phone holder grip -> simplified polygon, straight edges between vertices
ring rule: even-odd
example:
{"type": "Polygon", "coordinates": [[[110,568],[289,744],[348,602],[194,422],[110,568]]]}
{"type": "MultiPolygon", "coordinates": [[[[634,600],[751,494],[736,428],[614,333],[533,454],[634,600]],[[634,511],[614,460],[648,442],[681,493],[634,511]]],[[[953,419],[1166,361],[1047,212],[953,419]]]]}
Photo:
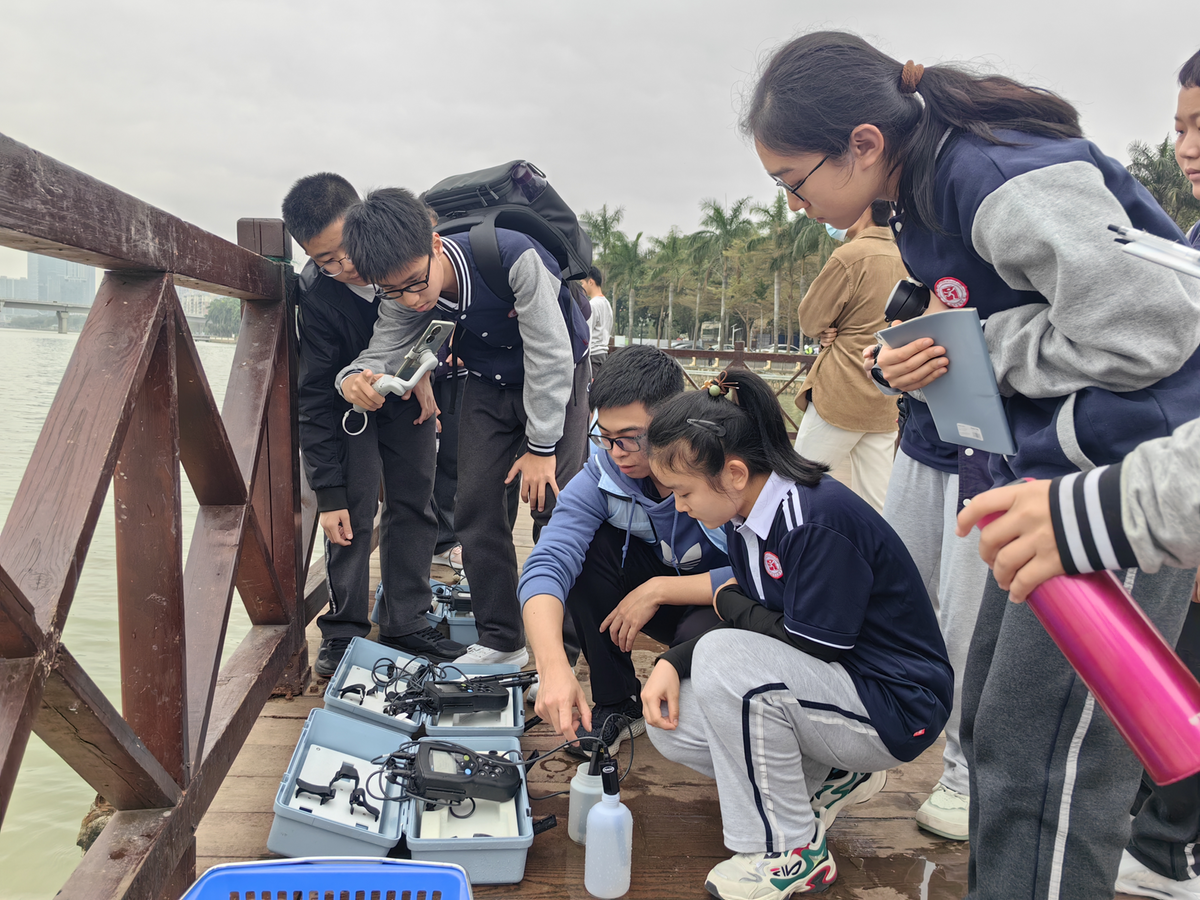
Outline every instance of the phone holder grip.
{"type": "MultiPolygon", "coordinates": [[[[414,374],[408,378],[403,380],[395,376],[383,375],[372,386],[378,394],[386,396],[388,394],[402,395],[411,391],[424,375],[437,367],[439,358],[427,348],[422,348],[418,358],[419,362],[414,374]]],[[[355,436],[362,434],[366,430],[367,421],[366,410],[356,405],[351,409],[346,411],[343,417],[342,424],[344,430],[348,435],[355,436]],[[352,431],[349,426],[349,418],[353,412],[362,415],[362,426],[356,431],[352,431]]]]}

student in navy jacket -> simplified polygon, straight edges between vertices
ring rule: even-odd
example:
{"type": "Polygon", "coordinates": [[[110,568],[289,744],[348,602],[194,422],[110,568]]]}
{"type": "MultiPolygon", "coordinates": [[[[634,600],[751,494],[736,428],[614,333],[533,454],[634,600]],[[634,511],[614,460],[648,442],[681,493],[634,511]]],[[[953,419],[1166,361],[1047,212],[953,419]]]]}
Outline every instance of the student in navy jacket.
{"type": "Polygon", "coordinates": [[[885,770],[916,757],[937,739],[950,711],[953,674],[923,580],[899,536],[864,500],[793,451],[778,403],[768,385],[748,370],[730,369],[705,390],[685,394],[660,409],[650,426],[652,472],[674,493],[676,506],[708,527],[724,524],[734,576],[715,594],[714,605],[725,626],[667,650],[657,664],[642,694],[651,740],[663,754],[717,780],[725,845],[737,855],[711,869],[705,887],[724,900],[764,900],[823,890],[835,880],[837,871],[825,834],[840,806],[869,799],[883,787],[885,770]]]}
{"type": "MultiPolygon", "coordinates": [[[[908,270],[934,293],[929,312],[969,305],[978,308],[1017,452],[991,461],[997,482],[1023,477],[1048,478],[1115,462],[1143,440],[1167,435],[1200,408],[1200,284],[1126,255],[1112,242],[1108,224],[1131,225],[1177,241],[1183,234],[1125,169],[1082,138],[1076,110],[1061,98],[998,76],[976,76],[951,66],[902,65],[851,34],[813,33],[790,42],[767,64],[743,122],[767,171],[789,189],[791,207],[839,227],[851,222],[876,198],[897,204],[893,227],[908,270]]],[[[971,776],[969,896],[973,898],[1109,897],[1128,830],[1127,805],[1141,773],[1137,761],[1033,616],[988,578],[964,679],[962,737],[971,776]]],[[[1132,593],[1170,641],[1181,632],[1193,575],[1176,569],[1150,574],[1129,570],[1132,593]]],[[[915,392],[937,377],[955,377],[942,349],[925,340],[879,353],[881,373],[893,388],[915,392]]]]}
{"type": "Polygon", "coordinates": [[[381,374],[396,372],[409,347],[436,317],[454,321],[453,352],[469,369],[461,402],[455,529],[463,546],[463,563],[470,585],[479,637],[459,662],[526,664],[528,659],[517,595],[517,561],[504,500],[505,486],[520,476],[523,497],[530,501],[535,525],[544,525],[553,510],[556,494],[583,465],[587,425],[586,388],[590,378],[586,321],[562,279],[557,261],[544,247],[523,233],[497,228],[497,241],[513,298],[499,297],[489,289],[476,264],[469,234],[434,235],[425,205],[408,190],[387,187],[370,193],[346,213],[345,246],[358,271],[379,286],[382,304],[369,347],[335,376],[342,396],[365,409],[376,409],[384,400],[371,385],[381,374]]]}
{"type": "Polygon", "coordinates": [[[369,565],[373,526],[383,479],[384,507],[380,529],[381,574],[386,598],[378,615],[381,641],[402,651],[444,661],[461,655],[464,646],[441,636],[424,618],[429,604],[428,569],[437,529],[428,507],[432,490],[435,437],[434,406],[427,382],[409,398],[391,397],[367,418],[361,434],[350,436],[342,426],[343,416],[350,408],[333,387],[333,376],[367,347],[380,308],[373,286],[360,276],[342,246],[342,223],[346,209],[358,202],[357,192],[342,176],[320,172],[298,180],[283,201],[284,224],[310,257],[299,278],[298,311],[300,372],[298,382],[299,434],[305,471],[316,497],[325,546],[330,609],[317,620],[323,639],[314,667],[319,676],[332,676],[352,637],[368,635],[369,565]]]}
{"type": "MultiPolygon", "coordinates": [[[[631,657],[632,642],[641,631],[670,646],[688,640],[718,623],[711,606],[713,589],[730,577],[723,531],[711,530],[677,510],[673,499],[649,471],[646,433],[656,408],[683,391],[683,371],[675,360],[653,346],[635,345],[616,352],[594,379],[588,401],[598,420],[591,440],[606,452],[595,452],[558,499],[554,515],[523,567],[518,593],[540,680],[535,710],[567,737],[601,737],[613,753],[625,737],[645,733],[639,685],[631,657]],[[593,706],[590,712],[564,652],[561,630],[564,608],[573,620],[589,666],[593,706]]],[[[592,751],[594,741],[577,744],[579,754],[592,751]]]]}

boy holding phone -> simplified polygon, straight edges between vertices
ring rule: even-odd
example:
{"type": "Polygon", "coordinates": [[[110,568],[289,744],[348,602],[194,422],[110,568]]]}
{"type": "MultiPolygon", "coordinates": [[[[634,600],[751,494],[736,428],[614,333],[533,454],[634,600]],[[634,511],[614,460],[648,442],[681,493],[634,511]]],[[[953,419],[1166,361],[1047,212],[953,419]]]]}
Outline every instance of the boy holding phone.
{"type": "Polygon", "coordinates": [[[343,417],[350,407],[333,389],[333,376],[368,344],[379,308],[374,289],[357,271],[342,246],[343,213],[359,199],[347,180],[333,173],[319,173],[297,180],[283,201],[283,217],[288,230],[310,258],[299,278],[300,374],[298,388],[300,438],[306,475],[316,494],[325,547],[330,609],[316,621],[323,634],[315,669],[319,676],[332,676],[352,637],[368,635],[369,562],[373,524],[383,480],[384,506],[380,527],[380,560],[385,599],[379,614],[381,642],[404,652],[444,661],[460,655],[463,646],[445,638],[424,619],[430,600],[428,572],[437,530],[430,506],[435,448],[435,409],[427,379],[406,397],[390,397],[365,417],[362,433],[352,436],[343,429],[343,417]]]}

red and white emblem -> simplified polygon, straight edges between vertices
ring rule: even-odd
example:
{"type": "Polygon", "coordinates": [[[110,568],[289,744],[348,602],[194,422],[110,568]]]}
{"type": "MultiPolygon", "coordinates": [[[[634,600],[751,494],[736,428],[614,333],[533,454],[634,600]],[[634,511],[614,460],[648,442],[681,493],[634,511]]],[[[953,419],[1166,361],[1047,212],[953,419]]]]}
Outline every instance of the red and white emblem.
{"type": "Polygon", "coordinates": [[[783,575],[783,569],[780,560],[776,554],[768,551],[764,554],[763,561],[766,572],[774,579],[779,580],[783,575]]]}
{"type": "Polygon", "coordinates": [[[940,279],[934,284],[934,294],[946,305],[953,308],[961,308],[968,302],[969,294],[967,286],[959,279],[947,276],[940,279]]]}

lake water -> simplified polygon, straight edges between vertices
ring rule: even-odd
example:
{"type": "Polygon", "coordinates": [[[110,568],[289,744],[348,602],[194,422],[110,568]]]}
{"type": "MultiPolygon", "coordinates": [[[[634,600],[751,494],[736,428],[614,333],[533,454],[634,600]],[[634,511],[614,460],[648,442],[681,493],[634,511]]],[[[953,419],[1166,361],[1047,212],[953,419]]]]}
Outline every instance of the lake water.
{"type": "MultiPolygon", "coordinates": [[[[11,900],[52,897],[70,875],[82,855],[75,842],[79,826],[96,793],[33,734],[30,740],[0,835],[0,897],[11,900]]],[[[79,336],[0,328],[0,416],[7,441],[0,457],[0,520],[6,528],[20,525],[5,521],[31,454],[79,336]]],[[[64,631],[63,642],[110,700],[120,709],[114,522],[110,495],[101,513],[64,631]]],[[[219,408],[222,402],[234,354],[234,345],[202,343],[197,348],[219,408]]],[[[183,475],[183,547],[186,554],[198,506],[183,475]]],[[[226,645],[227,651],[235,647],[250,625],[240,603],[235,597],[226,645]]]]}

